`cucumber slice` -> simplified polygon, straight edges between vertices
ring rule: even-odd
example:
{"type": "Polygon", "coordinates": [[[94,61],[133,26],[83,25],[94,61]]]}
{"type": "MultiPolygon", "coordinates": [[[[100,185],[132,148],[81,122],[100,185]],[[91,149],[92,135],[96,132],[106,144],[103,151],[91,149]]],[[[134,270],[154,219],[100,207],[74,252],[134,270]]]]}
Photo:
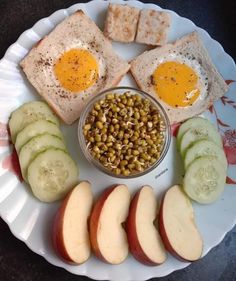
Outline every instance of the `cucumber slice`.
{"type": "Polygon", "coordinates": [[[55,124],[59,126],[59,122],[57,117],[56,116],[45,102],[37,101],[32,101],[34,102],[29,102],[24,104],[12,113],[9,121],[9,125],[11,136],[13,143],[15,143],[16,137],[19,132],[25,127],[29,124],[35,121],[40,120],[45,120],[50,121],[55,124]]]}
{"type": "Polygon", "coordinates": [[[180,143],[183,136],[189,129],[191,129],[208,126],[213,127],[214,127],[210,122],[210,121],[204,118],[200,117],[193,117],[195,118],[191,118],[184,122],[179,128],[177,136],[177,145],[178,149],[180,147],[180,143]]]}
{"type": "Polygon", "coordinates": [[[40,201],[47,202],[52,202],[58,200],[62,198],[77,184],[78,178],[78,170],[76,165],[72,158],[63,150],[50,148],[43,152],[39,153],[36,157],[31,163],[28,168],[28,181],[31,187],[33,193],[40,201]]]}
{"type": "Polygon", "coordinates": [[[200,127],[191,128],[186,131],[182,137],[180,143],[179,150],[183,158],[188,148],[195,142],[201,140],[209,140],[213,142],[222,148],[222,142],[221,137],[220,135],[212,124],[207,121],[205,124],[200,127]]]}
{"type": "Polygon", "coordinates": [[[27,170],[30,163],[35,157],[37,154],[49,148],[58,148],[66,151],[66,148],[64,142],[59,138],[55,136],[48,134],[44,134],[35,137],[31,139],[24,145],[20,151],[19,156],[19,161],[23,178],[26,182],[27,180],[27,170]]]}
{"type": "Polygon", "coordinates": [[[217,145],[213,142],[208,140],[201,140],[196,142],[188,149],[187,150],[184,159],[184,165],[186,170],[189,165],[189,164],[197,158],[204,156],[215,156],[219,162],[220,162],[225,170],[227,170],[227,160],[224,151],[217,145]]]}
{"type": "Polygon", "coordinates": [[[177,136],[177,140],[180,141],[185,132],[191,128],[201,127],[205,125],[205,122],[210,122],[206,119],[201,117],[194,117],[189,119],[180,125],[177,136]]]}
{"type": "Polygon", "coordinates": [[[213,202],[217,200],[223,191],[224,189],[226,178],[226,171],[222,167],[221,163],[217,159],[216,157],[212,156],[204,156],[199,158],[198,158],[191,163],[186,171],[185,176],[183,182],[183,186],[184,190],[189,197],[199,203],[204,204],[208,204],[213,202]]]}
{"type": "Polygon", "coordinates": [[[25,144],[32,138],[38,135],[42,134],[49,133],[52,135],[54,135],[62,139],[63,141],[63,136],[58,126],[48,121],[44,120],[39,120],[32,123],[25,127],[22,131],[18,133],[15,144],[16,151],[19,153],[24,144],[25,144]]]}

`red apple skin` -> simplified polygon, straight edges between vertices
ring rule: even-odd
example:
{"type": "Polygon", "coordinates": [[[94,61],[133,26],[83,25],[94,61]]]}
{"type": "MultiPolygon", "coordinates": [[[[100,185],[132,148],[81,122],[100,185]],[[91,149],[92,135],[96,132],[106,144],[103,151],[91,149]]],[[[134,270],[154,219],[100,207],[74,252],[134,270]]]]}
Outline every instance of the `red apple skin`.
{"type": "Polygon", "coordinates": [[[89,222],[89,228],[90,240],[93,252],[99,259],[107,263],[106,259],[104,258],[99,249],[97,238],[98,225],[100,216],[103,206],[105,202],[108,197],[112,192],[118,185],[118,184],[107,188],[101,195],[96,202],[92,210],[89,222]]]}
{"type": "Polygon", "coordinates": [[[73,188],[65,198],[62,203],[55,216],[53,224],[52,239],[53,245],[55,250],[58,255],[59,256],[66,262],[73,265],[73,264],[76,265],[78,264],[76,263],[71,259],[66,250],[62,233],[63,233],[63,220],[65,211],[67,204],[68,201],[73,190],[73,188]]]}
{"type": "Polygon", "coordinates": [[[180,256],[179,255],[173,248],[171,245],[171,244],[166,233],[164,225],[163,210],[165,195],[164,198],[162,200],[159,213],[159,218],[158,222],[159,226],[159,232],[166,250],[179,260],[183,262],[192,262],[191,260],[187,260],[180,256]]]}
{"type": "Polygon", "coordinates": [[[127,217],[126,228],[128,241],[130,249],[130,251],[136,260],[137,260],[141,263],[150,266],[155,266],[160,264],[154,262],[147,257],[142,248],[140,244],[137,236],[136,225],[135,223],[136,219],[136,213],[137,205],[141,189],[135,194],[135,195],[132,200],[130,205],[128,219],[127,217]]]}

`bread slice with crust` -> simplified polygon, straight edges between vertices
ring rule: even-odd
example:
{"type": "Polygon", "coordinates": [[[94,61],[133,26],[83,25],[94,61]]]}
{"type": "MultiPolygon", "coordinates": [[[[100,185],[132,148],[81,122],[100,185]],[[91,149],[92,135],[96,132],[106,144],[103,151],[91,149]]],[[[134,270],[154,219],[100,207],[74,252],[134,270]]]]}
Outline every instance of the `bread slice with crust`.
{"type": "Polygon", "coordinates": [[[109,4],[109,6],[107,12],[107,13],[104,30],[104,35],[109,38],[115,41],[119,41],[125,43],[133,42],[135,38],[140,10],[134,7],[129,6],[127,5],[113,4],[109,4]]]}
{"type": "Polygon", "coordinates": [[[70,124],[74,122],[79,116],[84,106],[91,97],[104,90],[116,85],[130,68],[129,64],[121,58],[115,53],[109,40],[104,36],[102,32],[92,20],[80,10],[68,17],[55,27],[53,31],[36,44],[20,63],[21,66],[29,81],[37,91],[41,95],[60,117],[65,123],[70,124]],[[78,92],[72,92],[61,85],[54,71],[54,66],[64,52],[76,48],[88,50],[96,59],[99,70],[98,78],[94,84],[85,90],[78,92]]]}
{"type": "Polygon", "coordinates": [[[213,64],[207,50],[203,44],[197,32],[193,32],[182,37],[174,42],[145,52],[131,61],[131,72],[136,82],[141,89],[154,96],[159,101],[166,111],[171,123],[171,124],[180,122],[186,119],[202,113],[227,92],[228,86],[213,64]],[[197,61],[202,70],[206,75],[208,82],[206,95],[204,97],[200,96],[193,104],[187,107],[172,107],[159,98],[155,90],[152,77],[153,73],[161,62],[167,58],[177,58],[177,53],[181,59],[181,57],[185,57],[191,60],[197,61]]]}
{"type": "Polygon", "coordinates": [[[139,43],[142,43],[150,45],[158,45],[160,46],[166,44],[167,40],[167,33],[170,26],[170,19],[171,21],[170,15],[166,12],[159,11],[148,9],[143,9],[142,11],[141,9],[138,25],[136,37],[135,41],[139,43]]]}

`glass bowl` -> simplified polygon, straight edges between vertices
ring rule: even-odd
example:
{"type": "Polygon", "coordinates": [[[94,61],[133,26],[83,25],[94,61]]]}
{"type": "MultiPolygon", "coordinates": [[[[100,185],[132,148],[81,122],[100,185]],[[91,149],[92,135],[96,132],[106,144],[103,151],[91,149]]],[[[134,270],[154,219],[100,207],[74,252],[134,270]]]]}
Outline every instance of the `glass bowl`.
{"type": "Polygon", "coordinates": [[[86,106],[82,112],[79,120],[78,129],[78,137],[79,143],[83,152],[83,153],[88,161],[101,171],[111,176],[118,178],[133,178],[142,176],[148,173],[157,167],[162,161],[166,155],[170,145],[171,135],[170,125],[168,117],[165,111],[161,105],[154,97],[147,93],[135,88],[129,87],[114,87],[116,88],[111,88],[104,91],[100,93],[91,99],[86,106]],[[86,122],[87,117],[93,108],[94,104],[104,98],[108,93],[121,94],[126,92],[130,92],[130,94],[137,94],[143,98],[148,99],[156,108],[161,116],[165,126],[164,133],[164,140],[162,148],[159,158],[150,166],[145,170],[127,175],[117,174],[103,165],[98,159],[94,158],[91,154],[85,139],[83,131],[83,128],[86,122]]]}

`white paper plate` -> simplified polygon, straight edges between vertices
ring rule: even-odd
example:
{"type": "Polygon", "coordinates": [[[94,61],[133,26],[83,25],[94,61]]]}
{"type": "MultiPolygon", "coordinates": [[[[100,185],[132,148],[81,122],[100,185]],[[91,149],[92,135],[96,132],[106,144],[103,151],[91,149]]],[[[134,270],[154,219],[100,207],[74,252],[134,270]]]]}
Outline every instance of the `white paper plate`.
{"type": "MultiPolygon", "coordinates": [[[[12,154],[12,145],[8,145],[5,127],[11,111],[26,101],[40,99],[34,89],[30,86],[18,65],[19,61],[25,56],[33,45],[66,17],[79,9],[84,10],[102,29],[108,2],[98,0],[83,4],[76,4],[67,9],[57,11],[50,16],[39,21],[30,29],[24,32],[14,44],[10,46],[0,64],[0,190],[0,215],[7,223],[15,236],[26,243],[31,250],[41,255],[51,263],[64,268],[70,272],[79,275],[85,275],[95,279],[124,280],[144,280],[153,277],[165,276],[175,270],[186,267],[188,263],[181,262],[170,256],[163,265],[155,267],[144,266],[130,257],[121,265],[114,266],[106,264],[92,257],[85,264],[78,266],[72,266],[65,263],[56,256],[51,244],[51,223],[59,204],[44,204],[36,200],[32,195],[27,185],[19,181],[18,177],[12,172],[13,167],[9,164],[12,159],[14,164],[14,154],[12,154]]],[[[194,205],[197,223],[204,240],[204,255],[222,240],[224,236],[234,225],[236,221],[236,184],[227,184],[224,193],[219,201],[212,205],[206,206],[194,205]]],[[[232,83],[229,92],[211,108],[212,109],[204,114],[217,125],[224,138],[224,143],[231,162],[228,171],[228,182],[236,180],[235,152],[236,148],[236,83],[232,83]]],[[[236,80],[236,68],[233,59],[225,53],[221,45],[210,37],[207,32],[196,26],[189,20],[179,16],[172,11],[168,11],[171,15],[172,21],[169,39],[171,41],[192,31],[197,30],[205,44],[216,66],[225,79],[236,80]]],[[[175,147],[175,139],[173,138],[169,152],[162,164],[155,170],[142,178],[131,180],[120,180],[128,185],[132,192],[136,190],[143,184],[149,184],[153,186],[158,196],[171,185],[181,182],[182,165],[175,147]],[[166,172],[158,176],[164,169],[166,172]]],[[[79,166],[81,179],[89,179],[93,185],[93,189],[96,194],[117,180],[103,174],[91,166],[82,155],[77,140],[77,124],[63,128],[69,147],[79,166]]],[[[115,43],[114,48],[124,59],[129,59],[141,53],[146,47],[136,44],[123,44],[115,43]]],[[[141,8],[162,9],[152,4],[146,4],[136,1],[128,1],[129,5],[141,8]]],[[[128,75],[121,81],[120,85],[132,86],[136,85],[128,75]]],[[[118,3],[124,3],[121,1],[112,1],[118,3]]]]}

